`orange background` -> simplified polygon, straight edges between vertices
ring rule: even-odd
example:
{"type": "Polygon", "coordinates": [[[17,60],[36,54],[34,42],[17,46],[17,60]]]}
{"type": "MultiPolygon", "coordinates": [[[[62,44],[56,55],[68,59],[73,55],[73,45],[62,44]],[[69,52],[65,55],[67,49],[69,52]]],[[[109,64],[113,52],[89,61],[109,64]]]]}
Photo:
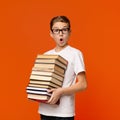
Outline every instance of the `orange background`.
{"type": "Polygon", "coordinates": [[[39,114],[37,113],[38,107],[38,102],[33,102],[27,99],[25,90],[27,85],[29,81],[29,76],[37,54],[42,53],[54,47],[55,44],[49,35],[49,22],[52,17],[58,15],[65,15],[69,17],[71,21],[72,29],[72,34],[69,43],[74,47],[78,48],[83,52],[85,60],[87,74],[88,88],[85,92],[77,93],[76,106],[76,120],[120,120],[120,81],[119,77],[120,59],[119,55],[120,39],[120,13],[119,2],[115,0],[111,1],[103,0],[99,2],[95,0],[76,0],[72,1],[68,0],[28,0],[30,1],[22,0],[8,0],[10,1],[3,0],[5,1],[0,3],[0,29],[1,27],[0,36],[0,76],[1,80],[0,89],[0,120],[39,120],[39,114]]]}

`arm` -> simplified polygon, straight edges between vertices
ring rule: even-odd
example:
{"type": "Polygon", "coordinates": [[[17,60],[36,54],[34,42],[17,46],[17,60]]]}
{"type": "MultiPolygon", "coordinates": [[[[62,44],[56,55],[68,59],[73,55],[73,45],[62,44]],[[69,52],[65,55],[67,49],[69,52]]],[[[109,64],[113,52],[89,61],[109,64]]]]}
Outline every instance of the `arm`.
{"type": "Polygon", "coordinates": [[[87,84],[86,79],[85,72],[82,72],[77,75],[77,79],[78,81],[73,85],[69,87],[65,88],[63,88],[62,93],[65,94],[73,94],[77,92],[81,91],[87,88],[87,84]]]}
{"type": "Polygon", "coordinates": [[[87,83],[86,79],[85,72],[80,72],[77,76],[77,80],[78,80],[75,84],[69,87],[63,88],[52,89],[49,91],[47,92],[53,92],[53,93],[49,101],[48,102],[48,103],[53,104],[55,104],[57,102],[61,95],[64,95],[73,94],[77,92],[81,91],[87,88],[87,83]]]}

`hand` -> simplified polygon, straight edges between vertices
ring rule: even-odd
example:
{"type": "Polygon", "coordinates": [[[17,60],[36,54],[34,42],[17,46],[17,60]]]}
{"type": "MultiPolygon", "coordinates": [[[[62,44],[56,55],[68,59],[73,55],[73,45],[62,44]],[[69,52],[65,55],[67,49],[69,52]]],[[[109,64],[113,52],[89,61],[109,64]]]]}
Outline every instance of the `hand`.
{"type": "Polygon", "coordinates": [[[62,88],[58,88],[56,89],[52,89],[48,90],[49,93],[53,93],[52,94],[50,98],[47,103],[52,104],[53,104],[57,103],[60,98],[62,94],[62,88]]]}

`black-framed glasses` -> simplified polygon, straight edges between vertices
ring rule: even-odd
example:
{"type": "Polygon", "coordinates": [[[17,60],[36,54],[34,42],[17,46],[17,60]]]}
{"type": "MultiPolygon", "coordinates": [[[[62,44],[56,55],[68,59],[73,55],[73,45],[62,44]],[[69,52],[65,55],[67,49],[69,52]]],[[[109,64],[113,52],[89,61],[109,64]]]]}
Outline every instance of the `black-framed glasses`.
{"type": "Polygon", "coordinates": [[[52,29],[52,32],[55,34],[60,34],[58,33],[62,32],[62,34],[67,34],[70,30],[70,28],[64,28],[60,29],[54,28],[56,29],[52,29]]]}

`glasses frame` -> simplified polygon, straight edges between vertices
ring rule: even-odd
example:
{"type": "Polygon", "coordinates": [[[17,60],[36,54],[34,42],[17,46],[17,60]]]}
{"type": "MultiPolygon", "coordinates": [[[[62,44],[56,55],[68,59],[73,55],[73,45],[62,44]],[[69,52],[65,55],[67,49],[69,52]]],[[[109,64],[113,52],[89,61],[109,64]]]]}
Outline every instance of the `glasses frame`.
{"type": "Polygon", "coordinates": [[[66,28],[58,29],[54,29],[50,30],[52,31],[52,33],[56,34],[60,34],[61,31],[63,35],[64,34],[67,34],[70,30],[70,28],[68,27],[66,28]],[[55,30],[59,30],[57,32],[53,31],[55,30]],[[64,32],[64,30],[65,30],[65,31],[64,32]]]}

